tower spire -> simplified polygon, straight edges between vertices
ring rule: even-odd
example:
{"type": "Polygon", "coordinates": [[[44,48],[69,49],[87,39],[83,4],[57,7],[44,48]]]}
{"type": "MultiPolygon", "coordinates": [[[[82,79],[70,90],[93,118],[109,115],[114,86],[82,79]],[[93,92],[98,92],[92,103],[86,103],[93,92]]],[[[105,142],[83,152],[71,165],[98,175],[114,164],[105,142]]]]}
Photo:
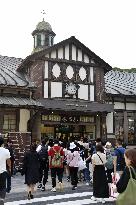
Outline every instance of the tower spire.
{"type": "Polygon", "coordinates": [[[43,17],[43,21],[44,21],[44,17],[46,13],[45,14],[45,10],[42,10],[41,13],[43,17]]]}

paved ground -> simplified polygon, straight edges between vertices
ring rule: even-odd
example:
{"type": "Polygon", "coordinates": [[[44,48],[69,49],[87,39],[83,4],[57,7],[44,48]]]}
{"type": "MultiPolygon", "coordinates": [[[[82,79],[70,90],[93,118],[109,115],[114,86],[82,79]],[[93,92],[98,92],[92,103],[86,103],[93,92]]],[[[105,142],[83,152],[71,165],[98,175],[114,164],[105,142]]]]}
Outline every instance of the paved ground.
{"type": "MultiPolygon", "coordinates": [[[[13,177],[12,178],[12,187],[11,194],[13,193],[17,193],[26,191],[26,185],[24,184],[25,178],[24,180],[24,176],[21,176],[20,173],[18,173],[13,177]]],[[[49,173],[49,176],[48,181],[46,185],[46,190],[51,190],[52,186],[51,185],[51,178],[49,173]]],[[[64,174],[64,187],[71,187],[71,186],[70,182],[67,182],[66,177],[64,174]]],[[[83,183],[79,183],[79,187],[80,186],[84,184],[86,183],[81,182],[83,183]]]]}
{"type": "MultiPolygon", "coordinates": [[[[42,192],[39,190],[36,191],[33,200],[27,200],[27,197],[26,186],[24,183],[24,176],[22,176],[19,174],[16,175],[16,176],[12,178],[12,189],[10,193],[8,194],[7,195],[5,201],[5,205],[19,205],[24,204],[43,205],[86,205],[93,204],[91,205],[98,204],[100,205],[102,203],[98,203],[91,200],[92,192],[92,188],[91,186],[87,186],[84,182],[80,182],[78,185],[78,186],[77,190],[71,190],[71,183],[66,181],[66,177],[64,177],[64,191],[62,192],[61,193],[58,189],[56,193],[53,193],[49,190],[51,190],[51,180],[50,175],[48,182],[46,186],[46,191],[44,192],[42,192]]],[[[115,205],[115,203],[112,198],[108,198],[110,199],[106,199],[106,205],[115,205]]]]}

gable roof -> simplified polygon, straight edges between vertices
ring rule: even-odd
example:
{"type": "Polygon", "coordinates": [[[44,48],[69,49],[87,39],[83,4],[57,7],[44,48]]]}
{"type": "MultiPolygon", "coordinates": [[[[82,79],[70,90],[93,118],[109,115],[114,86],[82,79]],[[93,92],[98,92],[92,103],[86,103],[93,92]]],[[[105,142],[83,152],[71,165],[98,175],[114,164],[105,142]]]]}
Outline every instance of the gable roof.
{"type": "Polygon", "coordinates": [[[23,59],[19,58],[3,56],[0,55],[0,86],[10,86],[25,87],[29,88],[31,87],[35,87],[33,82],[30,81],[26,75],[22,73],[17,71],[17,69],[21,63],[22,63],[23,59]]]}
{"type": "Polygon", "coordinates": [[[33,53],[33,54],[26,57],[26,58],[19,67],[18,69],[20,70],[22,68],[29,62],[29,64],[32,60],[42,58],[40,57],[46,56],[44,55],[50,52],[55,49],[59,48],[61,46],[68,45],[66,44],[71,43],[78,46],[78,48],[84,50],[86,53],[87,54],[93,58],[91,59],[94,59],[96,61],[103,67],[108,71],[112,69],[112,67],[102,59],[98,56],[82,43],[77,39],[73,36],[71,36],[71,37],[56,44],[55,44],[52,46],[48,48],[38,52],[33,53]]]}
{"type": "Polygon", "coordinates": [[[132,96],[132,95],[136,96],[136,73],[132,73],[116,71],[110,70],[112,71],[107,72],[105,76],[105,90],[107,94],[120,95],[120,94],[123,95],[127,95],[132,96]]]}

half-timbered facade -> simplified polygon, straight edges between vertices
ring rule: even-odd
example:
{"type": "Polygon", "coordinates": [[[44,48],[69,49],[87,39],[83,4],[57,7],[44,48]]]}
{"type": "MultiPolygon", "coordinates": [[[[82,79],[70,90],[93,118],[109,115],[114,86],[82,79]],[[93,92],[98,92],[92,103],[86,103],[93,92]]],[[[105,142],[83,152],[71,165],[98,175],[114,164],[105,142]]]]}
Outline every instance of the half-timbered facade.
{"type": "Polygon", "coordinates": [[[33,120],[31,124],[33,128],[33,136],[37,136],[39,137],[46,135],[56,137],[62,136],[67,138],[72,135],[77,136],[86,136],[91,139],[101,136],[106,139],[106,117],[107,113],[112,111],[112,105],[106,103],[104,93],[104,74],[112,68],[109,65],[73,36],[57,44],[53,45],[53,39],[55,35],[50,25],[44,20],[38,24],[35,30],[32,34],[34,37],[34,49],[32,54],[25,59],[17,70],[25,72],[37,87],[34,97],[40,101],[44,107],[44,109],[38,113],[35,119],[35,124],[33,120]]]}
{"type": "Polygon", "coordinates": [[[135,143],[135,125],[136,119],[135,114],[136,110],[135,99],[135,92],[136,88],[135,83],[135,74],[128,75],[125,82],[125,77],[118,73],[111,71],[112,67],[94,53],[88,48],[73,36],[54,45],[54,40],[55,34],[52,30],[51,25],[43,20],[36,27],[32,34],[34,41],[34,47],[31,55],[24,60],[20,59],[0,56],[0,132],[4,134],[8,133],[14,141],[20,153],[24,153],[24,146],[22,144],[30,144],[31,140],[41,139],[42,136],[57,137],[63,136],[67,140],[72,136],[80,137],[81,136],[88,137],[88,139],[94,139],[99,136],[104,139],[108,138],[123,137],[127,143],[135,143]],[[129,138],[130,132],[131,128],[131,135],[129,138]]]}

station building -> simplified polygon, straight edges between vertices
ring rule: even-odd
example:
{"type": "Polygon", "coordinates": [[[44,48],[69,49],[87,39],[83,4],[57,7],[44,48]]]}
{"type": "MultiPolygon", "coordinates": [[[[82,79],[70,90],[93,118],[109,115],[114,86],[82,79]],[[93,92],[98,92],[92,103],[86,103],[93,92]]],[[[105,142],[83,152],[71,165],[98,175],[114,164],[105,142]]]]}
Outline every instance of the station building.
{"type": "Polygon", "coordinates": [[[39,22],[32,34],[34,41],[34,47],[32,53],[24,59],[13,58],[15,57],[0,56],[0,133],[11,138],[19,151],[18,157],[24,153],[32,141],[40,140],[44,136],[62,138],[68,140],[70,136],[81,137],[86,137],[91,140],[100,137],[104,140],[108,139],[114,139],[116,135],[123,138],[126,142],[135,143],[136,133],[135,123],[136,119],[136,75],[129,76],[128,73],[125,81],[124,73],[120,74],[112,70],[112,67],[77,39],[73,36],[54,45],[54,40],[55,34],[52,29],[50,24],[44,20],[39,22]],[[128,85],[132,84],[128,90],[126,83],[128,80],[128,85]],[[131,137],[129,135],[131,129],[131,137]]]}

